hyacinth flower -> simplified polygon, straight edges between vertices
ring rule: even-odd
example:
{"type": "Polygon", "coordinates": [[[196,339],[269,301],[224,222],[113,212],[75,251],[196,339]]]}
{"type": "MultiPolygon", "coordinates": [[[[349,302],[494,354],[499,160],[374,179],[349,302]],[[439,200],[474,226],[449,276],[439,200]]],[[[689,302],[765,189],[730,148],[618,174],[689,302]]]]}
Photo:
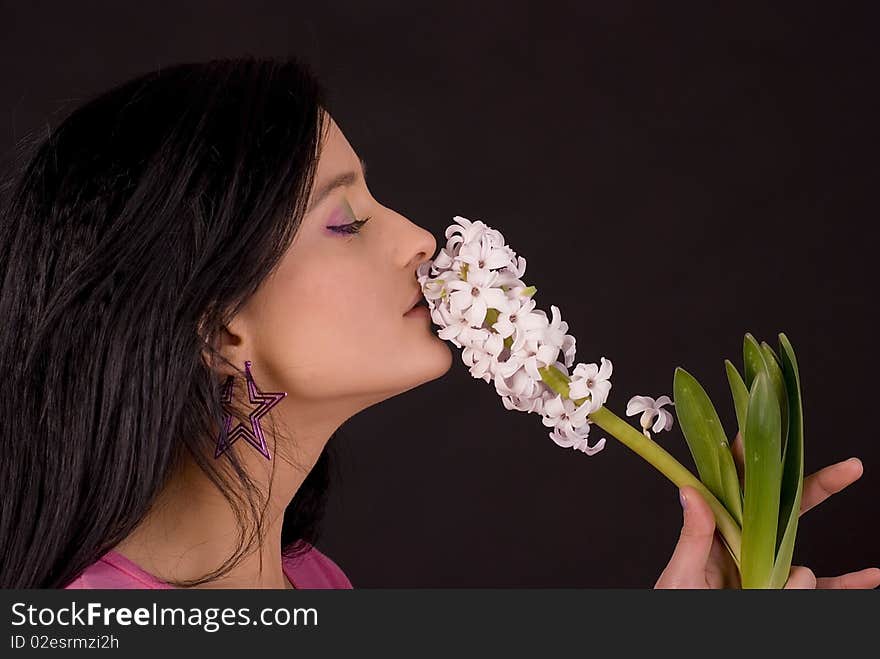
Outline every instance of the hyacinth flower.
{"type": "Polygon", "coordinates": [[[701,492],[714,513],[718,532],[738,568],[743,588],[783,588],[789,575],[803,489],[803,415],[798,368],[792,346],[784,334],[779,334],[779,354],[747,333],[743,342],[744,377],[729,360],[724,360],[744,451],[742,483],[728,442],[712,402],[697,380],[683,368],[675,368],[672,398],[635,395],[627,403],[626,416],[641,415],[638,429],[605,407],[611,388],[612,362],[604,357],[596,363],[575,363],[575,341],[557,306],[550,305],[551,317],[535,305],[536,288],[523,282],[527,262],[507,245],[501,233],[481,222],[457,216],[445,232],[447,242],[434,259],[419,266],[417,277],[435,324],[439,326],[438,336],[459,348],[472,376],[493,384],[506,409],[540,414],[556,445],[594,455],[605,448],[606,438],[589,444],[590,427],[594,424],[638,454],[679,487],[690,486],[701,492]],[[673,406],[698,471],[696,476],[651,438],[651,432],[669,431],[674,421],[667,405],[673,406]]]}

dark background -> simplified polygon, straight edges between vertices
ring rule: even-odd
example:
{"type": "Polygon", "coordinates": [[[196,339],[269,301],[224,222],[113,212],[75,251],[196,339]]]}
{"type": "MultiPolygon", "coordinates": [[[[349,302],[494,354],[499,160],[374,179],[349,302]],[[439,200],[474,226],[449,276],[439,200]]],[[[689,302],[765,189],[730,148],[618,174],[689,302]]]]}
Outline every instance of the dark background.
{"type": "MultiPolygon", "coordinates": [[[[265,2],[0,2],[0,148],[5,156],[27,132],[55,126],[79,101],[141,72],[175,62],[245,54],[306,56],[332,94],[337,122],[368,165],[373,196],[431,230],[440,243],[454,214],[486,221],[529,261],[524,280],[538,287],[538,308],[558,305],[578,342],[577,362],[614,362],[608,407],[620,416],[630,396],[671,394],[674,367],[689,369],[708,390],[731,437],[736,428],[722,359],[742,364],[742,337],[748,331],[777,348],[776,333],[785,331],[797,351],[804,393],[807,473],[854,455],[864,460],[864,478],[802,518],[794,560],[825,576],[880,565],[880,450],[878,444],[876,297],[878,141],[878,15],[869,4],[649,2],[429,3],[336,1],[329,3],[265,2]]],[[[594,458],[554,445],[538,415],[505,411],[492,386],[470,377],[455,350],[455,365],[446,376],[368,409],[345,424],[340,445],[342,481],[336,485],[320,547],[341,565],[356,587],[651,587],[670,558],[682,524],[676,487],[613,438],[594,458]]],[[[656,438],[690,469],[694,466],[677,424],[656,438]]]]}

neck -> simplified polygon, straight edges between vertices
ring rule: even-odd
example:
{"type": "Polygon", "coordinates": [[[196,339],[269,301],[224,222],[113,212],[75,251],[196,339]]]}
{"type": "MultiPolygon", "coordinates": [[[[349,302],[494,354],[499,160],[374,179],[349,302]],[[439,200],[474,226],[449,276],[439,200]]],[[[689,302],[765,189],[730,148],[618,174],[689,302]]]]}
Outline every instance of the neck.
{"type": "MultiPolygon", "coordinates": [[[[217,569],[237,551],[240,533],[234,511],[224,496],[193,461],[187,461],[170,481],[140,525],[114,549],[160,580],[176,582],[198,579],[217,569]]],[[[258,489],[257,510],[265,505],[263,539],[227,573],[214,581],[198,585],[193,588],[292,588],[282,568],[281,535],[284,512],[320,454],[320,450],[293,460],[276,454],[270,463],[246,442],[239,438],[229,450],[236,450],[258,489]]],[[[225,465],[229,461],[221,455],[225,465]]]]}
{"type": "MultiPolygon", "coordinates": [[[[272,457],[268,460],[246,441],[239,438],[227,450],[235,454],[257,488],[257,511],[265,505],[262,541],[224,576],[194,588],[291,588],[282,568],[281,537],[284,512],[319,457],[329,439],[345,420],[368,405],[382,399],[366,400],[357,397],[319,400],[288,396],[278,410],[278,428],[295,428],[295,433],[269,439],[268,424],[264,426],[272,457]]],[[[178,582],[199,579],[217,569],[237,552],[240,533],[234,510],[214,484],[191,459],[187,458],[168,483],[138,527],[114,549],[159,579],[178,582]]],[[[226,470],[236,495],[241,494],[237,478],[230,468],[226,470]]],[[[229,467],[230,461],[222,453],[217,466],[229,467]]]]}

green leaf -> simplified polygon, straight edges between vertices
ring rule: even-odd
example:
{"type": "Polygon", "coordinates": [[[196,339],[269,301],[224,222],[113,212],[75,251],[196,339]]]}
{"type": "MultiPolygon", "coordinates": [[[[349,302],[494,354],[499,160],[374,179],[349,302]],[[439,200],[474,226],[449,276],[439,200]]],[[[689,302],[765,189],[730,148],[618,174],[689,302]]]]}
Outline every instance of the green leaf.
{"type": "Polygon", "coordinates": [[[722,502],[741,528],[743,521],[743,501],[736,464],[729,446],[726,440],[723,446],[718,449],[719,466],[721,478],[721,485],[723,492],[722,502]]]}
{"type": "Polygon", "coordinates": [[[745,476],[744,509],[741,562],[742,588],[769,588],[774,565],[779,507],[780,484],[782,473],[780,456],[781,434],[780,410],[768,375],[764,369],[755,374],[749,397],[744,438],[745,476]]]}
{"type": "Polygon", "coordinates": [[[755,338],[750,333],[746,333],[744,337],[743,348],[745,384],[750,391],[756,376],[760,371],[767,371],[768,367],[764,358],[764,354],[755,338]]]}
{"type": "Polygon", "coordinates": [[[725,360],[726,369],[735,409],[739,432],[742,438],[745,433],[746,415],[749,397],[749,391],[738,371],[730,360],[725,360]]]}
{"type": "Polygon", "coordinates": [[[737,472],[725,433],[715,409],[708,395],[696,379],[681,367],[675,369],[673,391],[676,414],[703,483],[725,506],[738,523],[742,521],[741,499],[737,472]]]}
{"type": "Polygon", "coordinates": [[[778,358],[770,346],[766,342],[762,342],[760,346],[764,355],[773,389],[776,395],[781,414],[781,427],[782,449],[780,456],[780,460],[784,454],[787,443],[788,429],[788,405],[786,387],[778,358]]]}
{"type": "Polygon", "coordinates": [[[782,363],[779,356],[766,341],[762,341],[760,345],[767,359],[767,355],[773,356],[772,357],[780,368],[782,367],[782,363]]]}
{"type": "Polygon", "coordinates": [[[782,367],[787,393],[787,398],[790,414],[789,435],[785,454],[780,497],[781,501],[777,542],[777,553],[771,580],[771,587],[783,588],[787,580],[790,570],[802,499],[804,474],[803,435],[803,412],[801,390],[798,367],[793,348],[785,335],[780,332],[779,336],[782,367]]]}

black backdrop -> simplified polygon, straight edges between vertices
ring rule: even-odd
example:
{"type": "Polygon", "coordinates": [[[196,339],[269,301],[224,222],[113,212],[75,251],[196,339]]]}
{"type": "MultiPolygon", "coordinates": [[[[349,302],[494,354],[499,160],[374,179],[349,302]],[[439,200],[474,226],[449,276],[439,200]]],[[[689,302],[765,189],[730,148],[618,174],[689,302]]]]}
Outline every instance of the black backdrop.
{"type": "MultiPolygon", "coordinates": [[[[171,62],[245,54],[306,56],[332,92],[338,122],[369,168],[372,194],[442,238],[456,213],[495,226],[528,262],[525,280],[539,287],[538,306],[558,305],[578,341],[577,361],[613,360],[615,370],[608,407],[622,416],[629,396],[671,394],[673,369],[680,364],[705,384],[732,436],[734,420],[722,359],[741,363],[741,342],[746,330],[776,346],[776,332],[785,331],[798,351],[805,399],[807,473],[855,454],[866,465],[863,479],[802,518],[795,560],[823,576],[880,564],[880,464],[874,384],[878,370],[874,317],[878,163],[877,14],[868,4],[770,3],[540,2],[469,3],[357,2],[308,3],[286,2],[18,2],[0,1],[0,147],[5,155],[26,132],[54,125],[79,99],[146,70],[171,62]]],[[[342,480],[335,488],[320,547],[342,566],[356,587],[650,587],[668,561],[681,527],[676,488],[613,439],[595,458],[554,446],[538,416],[506,411],[491,386],[470,377],[457,352],[447,376],[368,409],[345,424],[340,446],[342,480]]],[[[693,465],[677,425],[657,438],[689,467],[693,465]]]]}

